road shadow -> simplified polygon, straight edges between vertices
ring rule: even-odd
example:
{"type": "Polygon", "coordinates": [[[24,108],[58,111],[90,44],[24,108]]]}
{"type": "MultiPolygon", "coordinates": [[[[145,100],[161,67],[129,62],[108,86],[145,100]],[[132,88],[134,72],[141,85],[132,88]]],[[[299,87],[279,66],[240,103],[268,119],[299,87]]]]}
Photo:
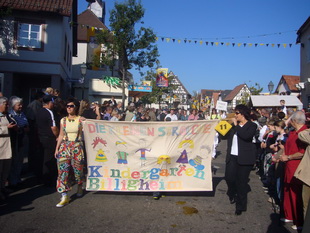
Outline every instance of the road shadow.
{"type": "Polygon", "coordinates": [[[34,209],[34,207],[25,207],[32,204],[34,200],[43,196],[53,194],[51,193],[57,192],[56,191],[55,187],[49,187],[41,185],[36,185],[36,180],[34,177],[24,181],[22,185],[16,190],[10,194],[5,202],[1,203],[0,208],[0,216],[12,213],[18,211],[30,211],[34,209]]]}
{"type": "Polygon", "coordinates": [[[290,233],[290,232],[284,225],[280,220],[280,218],[279,214],[276,213],[272,213],[270,216],[271,223],[269,225],[266,233],[290,233]]]}

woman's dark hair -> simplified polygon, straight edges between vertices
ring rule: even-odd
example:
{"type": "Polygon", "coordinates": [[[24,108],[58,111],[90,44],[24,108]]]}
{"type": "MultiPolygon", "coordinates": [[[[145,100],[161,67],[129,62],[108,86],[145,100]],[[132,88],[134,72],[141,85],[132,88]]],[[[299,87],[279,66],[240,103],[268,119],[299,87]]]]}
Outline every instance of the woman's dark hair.
{"type": "Polygon", "coordinates": [[[77,99],[73,98],[69,98],[66,100],[66,104],[71,103],[71,102],[74,103],[75,106],[74,111],[75,109],[75,114],[78,115],[79,111],[80,103],[77,99]]]}
{"type": "Polygon", "coordinates": [[[277,115],[280,120],[284,119],[285,117],[285,113],[283,112],[278,112],[278,114],[277,115]]]}
{"type": "Polygon", "coordinates": [[[107,101],[105,100],[102,105],[102,106],[106,106],[104,107],[109,106],[109,101],[107,101]]]}
{"type": "Polygon", "coordinates": [[[55,113],[59,115],[61,118],[67,116],[66,106],[66,102],[63,100],[59,98],[56,98],[54,102],[54,109],[55,113]]]}
{"type": "Polygon", "coordinates": [[[60,90],[56,89],[54,89],[54,96],[56,94],[60,94],[60,90]]]}
{"type": "Polygon", "coordinates": [[[245,119],[249,121],[250,119],[251,121],[251,114],[250,109],[246,106],[242,104],[239,104],[241,105],[237,105],[235,108],[235,111],[237,111],[242,115],[246,118],[245,119]]]}
{"type": "Polygon", "coordinates": [[[171,119],[172,118],[168,117],[167,116],[166,121],[171,121],[171,119]]]}
{"type": "Polygon", "coordinates": [[[258,120],[258,118],[256,114],[253,113],[250,115],[251,119],[251,120],[256,121],[258,120]]]}

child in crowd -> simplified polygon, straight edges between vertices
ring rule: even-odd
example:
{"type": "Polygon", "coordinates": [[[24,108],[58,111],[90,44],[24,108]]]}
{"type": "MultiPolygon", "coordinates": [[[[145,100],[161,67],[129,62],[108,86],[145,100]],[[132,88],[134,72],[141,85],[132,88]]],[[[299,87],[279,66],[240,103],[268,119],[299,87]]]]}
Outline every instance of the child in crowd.
{"type": "Polygon", "coordinates": [[[284,148],[285,143],[288,137],[288,135],[285,129],[286,128],[284,120],[280,120],[275,122],[275,129],[278,134],[276,141],[277,142],[273,144],[269,147],[273,150],[273,155],[272,159],[274,172],[274,178],[275,180],[274,185],[275,191],[272,196],[272,197],[275,201],[275,203],[279,205],[282,201],[283,200],[282,195],[284,172],[284,167],[285,163],[281,161],[280,160],[280,155],[281,155],[284,148]]]}
{"type": "Polygon", "coordinates": [[[265,187],[269,187],[270,185],[270,178],[268,172],[271,162],[271,160],[273,152],[272,148],[270,146],[274,144],[278,135],[276,131],[275,130],[274,122],[275,121],[272,120],[268,121],[267,126],[268,127],[266,132],[261,143],[261,147],[263,150],[262,160],[260,161],[264,162],[261,164],[263,165],[262,170],[263,171],[262,176],[262,183],[263,181],[265,187]]]}

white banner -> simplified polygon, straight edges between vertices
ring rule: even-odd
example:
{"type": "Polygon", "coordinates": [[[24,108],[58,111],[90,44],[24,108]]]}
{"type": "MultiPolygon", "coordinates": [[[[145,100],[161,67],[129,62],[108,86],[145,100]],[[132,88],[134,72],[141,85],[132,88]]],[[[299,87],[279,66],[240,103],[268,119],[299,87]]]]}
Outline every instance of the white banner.
{"type": "Polygon", "coordinates": [[[212,182],[211,161],[215,132],[214,128],[219,121],[188,121],[166,122],[114,122],[95,120],[86,120],[84,123],[84,133],[87,155],[88,174],[87,179],[87,190],[92,191],[136,191],[140,192],[171,191],[212,191],[212,182]]]}

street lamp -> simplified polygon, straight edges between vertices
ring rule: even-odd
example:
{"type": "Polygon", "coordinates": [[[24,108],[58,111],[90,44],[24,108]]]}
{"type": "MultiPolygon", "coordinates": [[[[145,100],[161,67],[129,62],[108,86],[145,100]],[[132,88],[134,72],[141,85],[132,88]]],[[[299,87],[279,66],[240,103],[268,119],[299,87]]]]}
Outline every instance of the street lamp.
{"type": "Polygon", "coordinates": [[[87,70],[87,67],[85,63],[83,61],[83,63],[80,67],[82,78],[80,79],[80,83],[82,83],[82,99],[84,99],[84,94],[85,78],[87,70]]]}
{"type": "Polygon", "coordinates": [[[268,88],[270,95],[273,90],[274,86],[274,85],[272,81],[270,81],[268,85],[268,88]]]}

